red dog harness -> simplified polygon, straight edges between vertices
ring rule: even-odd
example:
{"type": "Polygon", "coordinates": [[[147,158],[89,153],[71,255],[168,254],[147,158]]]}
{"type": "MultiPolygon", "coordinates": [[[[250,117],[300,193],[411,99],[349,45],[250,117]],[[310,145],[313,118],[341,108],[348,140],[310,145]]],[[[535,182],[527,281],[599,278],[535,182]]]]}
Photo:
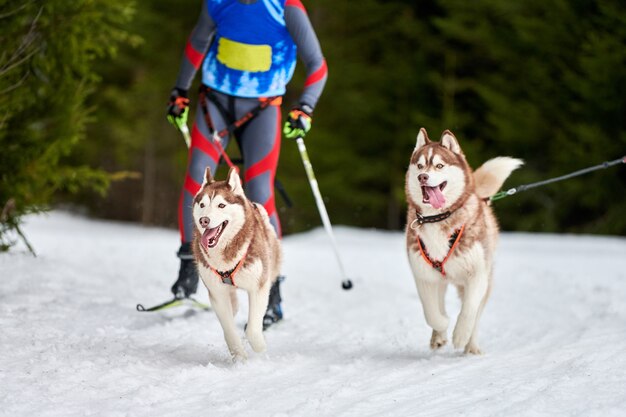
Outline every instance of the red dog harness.
{"type": "Polygon", "coordinates": [[[446,275],[445,271],[444,266],[454,251],[460,241],[462,235],[465,227],[465,224],[459,229],[455,230],[455,231],[450,237],[449,244],[450,248],[445,258],[441,261],[433,260],[429,255],[422,240],[418,234],[417,240],[420,253],[425,262],[438,271],[445,277],[446,275]]]}

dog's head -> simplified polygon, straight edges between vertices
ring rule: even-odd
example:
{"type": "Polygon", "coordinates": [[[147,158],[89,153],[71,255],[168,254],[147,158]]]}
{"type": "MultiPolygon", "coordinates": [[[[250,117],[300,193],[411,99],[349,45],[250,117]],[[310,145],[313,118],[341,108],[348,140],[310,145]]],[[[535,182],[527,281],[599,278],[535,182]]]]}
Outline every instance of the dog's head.
{"type": "Polygon", "coordinates": [[[457,140],[453,134],[446,130],[442,135],[440,142],[431,142],[425,129],[423,127],[418,134],[415,148],[412,155],[406,177],[406,191],[409,202],[418,207],[427,215],[443,212],[449,209],[463,196],[468,193],[471,186],[471,171],[457,140]]]}
{"type": "Polygon", "coordinates": [[[206,251],[227,244],[221,242],[229,242],[244,226],[246,219],[246,206],[247,202],[237,170],[233,168],[230,169],[227,180],[223,181],[215,181],[208,166],[201,188],[194,198],[193,203],[193,217],[195,228],[200,237],[200,246],[206,251]]]}

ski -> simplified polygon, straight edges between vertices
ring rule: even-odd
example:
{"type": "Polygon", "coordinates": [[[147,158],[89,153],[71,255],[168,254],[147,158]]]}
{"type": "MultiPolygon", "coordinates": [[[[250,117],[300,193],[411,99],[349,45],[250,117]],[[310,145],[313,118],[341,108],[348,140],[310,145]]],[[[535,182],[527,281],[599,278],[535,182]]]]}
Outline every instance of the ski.
{"type": "Polygon", "coordinates": [[[163,310],[171,308],[185,305],[191,307],[196,308],[207,311],[210,310],[210,306],[206,304],[202,303],[191,297],[185,298],[174,298],[161,304],[156,305],[149,308],[144,307],[142,304],[137,304],[136,307],[137,311],[142,312],[151,312],[163,310]]]}

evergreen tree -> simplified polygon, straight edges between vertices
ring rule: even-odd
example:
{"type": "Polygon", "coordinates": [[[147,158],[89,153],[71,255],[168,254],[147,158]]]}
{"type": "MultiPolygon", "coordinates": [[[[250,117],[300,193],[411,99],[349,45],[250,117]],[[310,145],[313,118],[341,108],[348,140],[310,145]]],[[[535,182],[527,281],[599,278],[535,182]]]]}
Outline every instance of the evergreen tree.
{"type": "MultiPolygon", "coordinates": [[[[308,4],[309,14],[316,29],[329,67],[329,76],[325,91],[316,110],[313,129],[307,140],[310,156],[333,222],[369,227],[398,228],[404,221],[404,175],[420,124],[424,124],[424,109],[428,108],[428,92],[426,75],[427,61],[419,46],[428,38],[429,7],[406,1],[385,2],[366,0],[356,5],[350,2],[322,1],[308,4]]],[[[319,218],[308,187],[301,185],[305,177],[295,146],[287,143],[284,147],[279,173],[287,171],[292,184],[287,185],[298,205],[287,218],[292,229],[299,230],[319,225],[319,218]]],[[[285,103],[295,102],[302,81],[300,77],[292,82],[292,90],[285,103]]]]}
{"type": "Polygon", "coordinates": [[[0,249],[7,249],[13,242],[10,231],[18,227],[21,216],[27,212],[40,210],[47,205],[57,192],[75,192],[87,185],[103,192],[109,179],[104,173],[84,165],[69,165],[65,159],[77,142],[83,138],[89,111],[84,105],[89,94],[93,93],[99,79],[93,66],[96,58],[113,55],[118,43],[130,40],[129,35],[119,26],[131,18],[133,10],[132,4],[119,0],[94,1],[34,0],[20,3],[4,1],[0,6],[0,39],[3,49],[0,59],[0,203],[2,211],[0,234],[0,249]]]}
{"type": "MultiPolygon", "coordinates": [[[[129,173],[112,182],[105,199],[92,194],[80,195],[79,203],[87,205],[91,213],[97,216],[122,220],[139,221],[145,224],[156,224],[174,227],[177,223],[177,203],[184,178],[187,160],[187,149],[180,133],[166,121],[165,115],[167,102],[180,66],[186,41],[199,16],[202,1],[194,0],[177,1],[159,0],[147,0],[136,3],[137,12],[135,18],[124,27],[143,40],[139,43],[122,45],[115,60],[102,60],[99,65],[102,81],[98,94],[91,97],[90,102],[97,110],[87,131],[89,140],[82,142],[77,149],[76,156],[112,172],[129,173]]],[[[190,91],[190,123],[193,119],[197,100],[196,88],[199,76],[190,91]]]]}
{"type": "MultiPolygon", "coordinates": [[[[305,141],[333,223],[397,229],[404,225],[404,175],[419,127],[426,127],[434,140],[446,128],[456,133],[473,167],[498,154],[524,158],[527,164],[510,178],[510,186],[540,180],[622,156],[625,148],[626,65],[626,7],[618,0],[521,0],[513,3],[497,0],[364,0],[356,3],[330,0],[304,1],[329,65],[329,80],[314,116],[314,125],[305,141]]],[[[106,25],[98,34],[122,41],[130,31],[144,39],[141,45],[125,43],[114,61],[106,58],[106,51],[92,51],[85,62],[103,76],[96,94],[87,95],[94,79],[66,87],[61,115],[81,113],[81,102],[98,109],[86,131],[89,138],[73,148],[77,152],[58,161],[66,166],[95,165],[110,171],[133,171],[142,175],[114,182],[106,200],[80,194],[79,199],[99,216],[175,226],[176,208],[186,164],[186,150],[178,133],[164,121],[165,104],[179,67],[185,42],[198,16],[201,0],[147,0],[137,3],[138,13],[132,24],[116,12],[116,2],[82,5],[112,14],[92,25],[106,25]]],[[[625,169],[615,168],[535,190],[495,203],[504,230],[612,233],[626,234],[625,169]]],[[[296,206],[288,210],[277,200],[285,233],[319,226],[319,218],[295,143],[283,140],[278,175],[296,206]]],[[[1,27],[9,50],[27,54],[29,41],[19,48],[39,10],[31,3],[19,12],[23,19],[1,27]]],[[[59,104],[44,103],[33,94],[24,94],[0,102],[12,114],[23,108],[60,109],[59,104]]],[[[39,144],[43,134],[53,138],[48,116],[33,118],[29,109],[23,125],[14,124],[13,137],[26,125],[38,135],[25,135],[39,144]]],[[[26,151],[3,154],[2,176],[11,182],[20,157],[31,161],[44,154],[35,146],[30,157],[26,151]]],[[[297,101],[305,75],[301,64],[284,100],[284,113],[297,101]]],[[[0,71],[2,90],[20,83],[21,72],[0,71]]],[[[51,78],[77,75],[58,64],[59,75],[42,76],[43,68],[33,72],[40,85],[51,78]]],[[[56,186],[45,188],[50,192],[72,183],[59,169],[56,186]]],[[[192,114],[198,97],[191,88],[192,114]]],[[[50,91],[34,84],[30,92],[50,91]]],[[[72,48],[83,44],[63,41],[72,48]]],[[[238,153],[233,140],[229,152],[238,153]]],[[[65,123],[66,128],[85,125],[65,123]]],[[[110,177],[94,177],[103,183],[110,177]]],[[[4,203],[10,194],[0,194],[4,203]]]]}
{"type": "MultiPolygon", "coordinates": [[[[626,42],[623,26],[626,9],[620,1],[526,0],[517,2],[444,0],[446,16],[437,23],[459,63],[456,74],[469,88],[458,103],[458,111],[472,116],[472,124],[460,129],[461,139],[480,142],[481,156],[477,161],[477,153],[470,153],[470,160],[475,165],[489,156],[508,154],[526,159],[526,166],[513,176],[518,184],[552,177],[622,156],[625,150],[624,122],[626,61],[623,46],[626,42]]],[[[626,202],[624,192],[626,182],[623,171],[603,172],[534,190],[497,203],[503,227],[510,230],[565,231],[616,233],[626,233],[626,223],[622,215],[626,202]]]]}

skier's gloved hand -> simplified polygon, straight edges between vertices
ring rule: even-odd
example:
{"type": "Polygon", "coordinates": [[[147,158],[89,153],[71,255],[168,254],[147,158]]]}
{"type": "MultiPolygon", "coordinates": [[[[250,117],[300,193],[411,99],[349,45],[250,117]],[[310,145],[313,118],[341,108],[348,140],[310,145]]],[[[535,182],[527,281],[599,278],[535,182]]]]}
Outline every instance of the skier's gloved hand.
{"type": "Polygon", "coordinates": [[[167,119],[171,124],[180,129],[182,125],[187,125],[189,106],[188,91],[182,89],[174,88],[171,93],[167,109],[167,119]]]}
{"type": "Polygon", "coordinates": [[[310,129],[312,124],[312,108],[306,104],[302,104],[300,107],[292,109],[289,113],[283,129],[286,138],[293,139],[300,137],[303,138],[310,129]]]}

